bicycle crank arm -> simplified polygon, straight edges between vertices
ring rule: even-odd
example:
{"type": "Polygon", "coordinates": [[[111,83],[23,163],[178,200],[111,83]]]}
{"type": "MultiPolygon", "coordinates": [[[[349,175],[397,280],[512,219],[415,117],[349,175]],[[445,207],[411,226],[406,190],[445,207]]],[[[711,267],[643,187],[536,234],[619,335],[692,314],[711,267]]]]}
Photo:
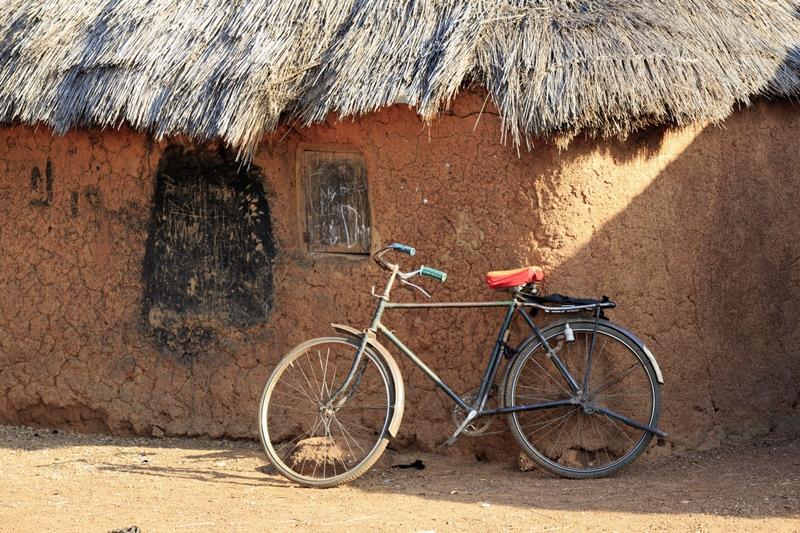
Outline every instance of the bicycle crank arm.
{"type": "Polygon", "coordinates": [[[443,443],[438,446],[438,448],[445,448],[450,446],[455,443],[460,435],[472,421],[474,419],[477,417],[478,413],[475,409],[472,409],[467,415],[464,420],[461,424],[451,436],[443,443]]]}
{"type": "Polygon", "coordinates": [[[667,438],[667,433],[657,428],[637,422],[625,416],[608,409],[601,407],[595,407],[594,410],[605,415],[610,418],[616,419],[625,424],[640,430],[647,431],[661,438],[667,438]]]}

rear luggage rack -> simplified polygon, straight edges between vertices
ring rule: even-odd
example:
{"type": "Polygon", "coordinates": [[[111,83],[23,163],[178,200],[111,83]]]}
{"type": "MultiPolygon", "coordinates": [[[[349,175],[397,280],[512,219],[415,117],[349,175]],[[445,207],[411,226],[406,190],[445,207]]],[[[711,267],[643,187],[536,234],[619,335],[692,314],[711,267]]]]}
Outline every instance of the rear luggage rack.
{"type": "Polygon", "coordinates": [[[570,313],[578,311],[588,311],[600,309],[608,309],[613,308],[617,305],[605,295],[600,300],[588,298],[578,298],[555,293],[547,296],[541,295],[526,286],[514,292],[524,301],[522,305],[531,308],[542,311],[546,313],[570,313]]]}

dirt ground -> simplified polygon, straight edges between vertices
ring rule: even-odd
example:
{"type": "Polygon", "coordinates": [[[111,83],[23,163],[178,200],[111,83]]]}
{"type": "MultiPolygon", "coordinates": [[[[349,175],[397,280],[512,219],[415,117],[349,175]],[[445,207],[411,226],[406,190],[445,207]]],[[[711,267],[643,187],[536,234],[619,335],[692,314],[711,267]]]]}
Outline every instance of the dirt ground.
{"type": "Polygon", "coordinates": [[[559,480],[541,471],[521,472],[510,464],[471,461],[440,455],[391,452],[364,477],[351,485],[329,490],[300,489],[269,471],[257,442],[180,439],[152,439],[78,435],[53,430],[0,426],[0,531],[62,531],[103,532],[135,525],[142,531],[377,531],[609,531],[638,530],[724,531],[739,530],[800,531],[800,440],[783,437],[735,448],[664,458],[643,457],[614,478],[588,481],[559,480]],[[422,470],[391,468],[418,459],[427,467],[422,470]]]}

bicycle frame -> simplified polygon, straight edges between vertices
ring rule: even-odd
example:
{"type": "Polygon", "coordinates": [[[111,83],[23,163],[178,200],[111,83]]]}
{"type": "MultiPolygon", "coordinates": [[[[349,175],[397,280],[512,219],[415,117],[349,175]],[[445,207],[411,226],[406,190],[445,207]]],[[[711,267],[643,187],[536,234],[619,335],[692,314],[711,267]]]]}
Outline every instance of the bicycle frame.
{"type": "MultiPolygon", "coordinates": [[[[368,331],[374,335],[378,332],[382,333],[454,402],[466,412],[475,411],[473,418],[522,411],[545,409],[579,404],[578,396],[583,392],[575,379],[570,373],[547,342],[539,328],[523,309],[529,307],[543,309],[550,312],[569,313],[587,310],[596,310],[595,330],[593,334],[592,348],[600,316],[601,307],[595,304],[589,305],[575,305],[552,308],[525,301],[515,292],[511,300],[480,302],[404,303],[391,303],[389,296],[398,274],[398,267],[393,265],[390,277],[382,294],[373,293],[379,300],[368,331]],[[384,312],[389,309],[483,308],[482,307],[508,308],[479,387],[478,393],[473,404],[469,405],[461,396],[456,393],[406,345],[381,322],[384,312]],[[520,314],[533,332],[518,345],[517,349],[536,338],[541,342],[549,356],[575,396],[568,399],[517,406],[492,409],[484,409],[493,382],[499,369],[509,335],[509,328],[515,314],[520,314]]],[[[331,404],[342,391],[346,390],[355,376],[368,341],[368,336],[364,335],[350,371],[341,388],[332,394],[330,400],[331,404]]],[[[345,402],[347,397],[342,397],[339,402],[345,402]]],[[[652,430],[648,426],[642,429],[652,430]]]]}

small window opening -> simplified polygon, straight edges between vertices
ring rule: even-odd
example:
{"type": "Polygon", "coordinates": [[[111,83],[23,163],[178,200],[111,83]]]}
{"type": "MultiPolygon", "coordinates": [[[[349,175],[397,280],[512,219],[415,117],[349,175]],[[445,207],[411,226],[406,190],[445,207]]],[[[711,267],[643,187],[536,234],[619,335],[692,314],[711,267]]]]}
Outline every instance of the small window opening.
{"type": "Polygon", "coordinates": [[[363,157],[356,153],[303,150],[301,154],[301,180],[304,193],[305,215],[305,239],[308,245],[309,251],[327,253],[369,254],[371,243],[371,222],[367,183],[367,175],[363,157]]]}

